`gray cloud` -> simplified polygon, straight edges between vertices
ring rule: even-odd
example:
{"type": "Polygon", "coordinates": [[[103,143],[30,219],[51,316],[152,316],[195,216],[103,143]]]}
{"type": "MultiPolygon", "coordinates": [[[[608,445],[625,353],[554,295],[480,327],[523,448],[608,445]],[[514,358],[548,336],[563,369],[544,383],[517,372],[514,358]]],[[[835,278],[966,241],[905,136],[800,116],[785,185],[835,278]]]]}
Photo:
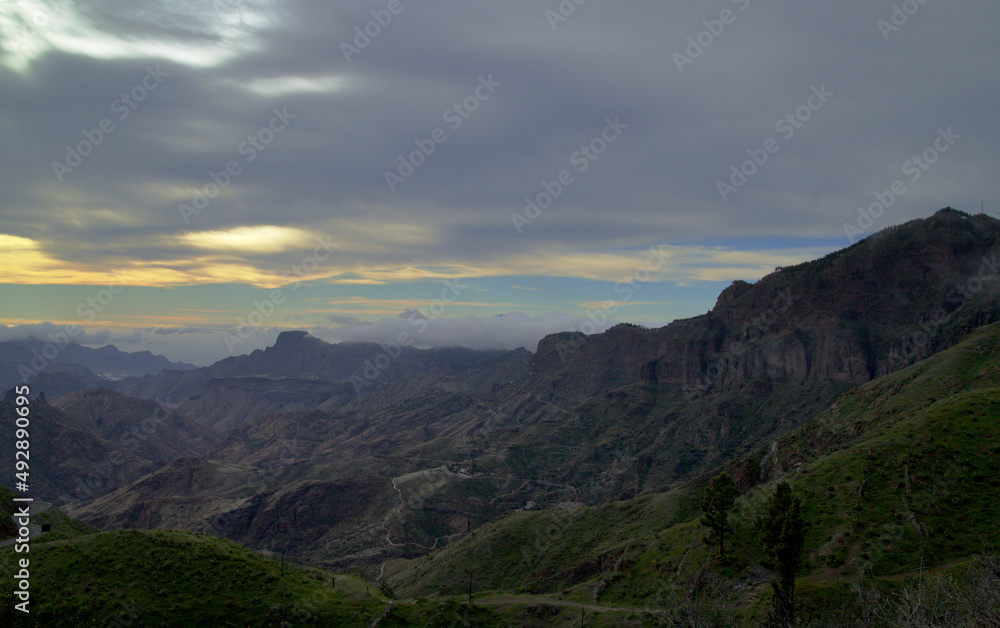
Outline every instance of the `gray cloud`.
{"type": "Polygon", "coordinates": [[[355,317],[336,315],[329,315],[325,318],[334,328],[349,327],[366,324],[365,322],[355,317]]]}
{"type": "Polygon", "coordinates": [[[0,70],[0,112],[9,128],[9,160],[0,210],[6,230],[40,239],[51,254],[71,262],[182,257],[191,251],[168,241],[150,247],[153,237],[186,232],[175,206],[237,154],[238,143],[267,123],[272,106],[287,107],[299,117],[194,223],[199,230],[246,224],[289,224],[318,229],[331,215],[348,220],[432,221],[440,227],[434,242],[359,256],[369,262],[392,264],[427,260],[443,247],[456,257],[499,255],[523,245],[509,228],[509,214],[569,164],[568,155],[600,133],[605,116],[619,115],[631,130],[571,186],[530,230],[533,243],[584,246],[683,240],[752,233],[837,234],[846,218],[942,125],[953,124],[967,139],[898,210],[896,222],[944,204],[970,207],[997,184],[984,175],[997,160],[990,141],[999,134],[989,85],[996,85],[998,49],[991,29],[1000,8],[986,2],[929,3],[886,43],[875,25],[892,7],[856,2],[808,8],[780,2],[752,2],[744,13],[727,1],[687,8],[642,1],[623,7],[590,2],[552,32],[543,15],[554,3],[411,3],[349,64],[340,47],[376,6],[302,2],[235,4],[221,15],[184,3],[80,4],[96,37],[101,34],[243,50],[221,64],[202,68],[152,56],[107,60],[53,50],[34,61],[26,74],[0,70]],[[720,202],[714,183],[771,135],[776,119],[797,107],[821,83],[837,94],[728,204],[720,202]],[[393,196],[385,187],[382,173],[442,122],[442,111],[472,92],[479,76],[491,74],[503,84],[393,196]],[[110,112],[113,99],[140,83],[150,62],[171,74],[59,187],[48,164],[110,112]],[[724,8],[734,8],[738,19],[681,74],[671,57],[724,8]],[[336,77],[344,86],[326,93],[259,94],[245,88],[254,81],[287,77],[336,77]],[[244,30],[234,30],[240,7],[249,17],[244,30]],[[73,199],[69,207],[52,202],[63,194],[73,199]]]}
{"type": "Polygon", "coordinates": [[[29,59],[4,43],[0,69],[0,122],[5,140],[0,178],[0,232],[32,239],[47,257],[99,274],[128,263],[150,273],[166,268],[199,283],[207,280],[190,265],[224,266],[226,278],[254,281],[250,268],[281,272],[303,260],[303,250],[207,252],[182,239],[185,233],[273,224],[342,237],[345,246],[327,262],[328,269],[494,266],[542,251],[584,256],[620,248],[766,238],[839,238],[876,191],[887,188],[912,156],[924,150],[943,126],[963,136],[883,217],[875,229],[920,217],[948,204],[972,212],[999,193],[995,86],[1000,82],[1000,41],[994,36],[1000,5],[982,0],[928,1],[885,41],[877,21],[890,19],[894,2],[851,0],[833,5],[751,0],[683,4],[636,0],[627,4],[588,1],[553,31],[545,15],[558,1],[403,1],[404,10],[347,63],[343,49],[385,4],[312,0],[193,2],[158,0],[52,2],[52,22],[42,30],[0,8],[4,42],[24,31],[50,46],[29,59]],[[520,236],[509,217],[567,168],[575,180],[520,236]],[[383,175],[440,126],[449,138],[392,194],[383,175]],[[725,203],[715,185],[773,136],[781,148],[725,203]],[[240,161],[242,172],[187,225],[177,210],[232,160],[240,161]],[[51,166],[107,117],[116,128],[59,184],[51,166]],[[570,156],[600,134],[607,118],[618,116],[629,128],[584,172],[575,171],[570,156]],[[777,132],[775,122],[805,103],[813,87],[824,86],[835,95],[787,140],[777,132]],[[251,163],[239,146],[267,125],[276,106],[297,116],[251,163]],[[444,121],[442,113],[474,92],[480,76],[502,83],[456,130],[444,121]],[[680,72],[675,61],[723,10],[733,10],[736,19],[680,72]],[[121,120],[114,102],[141,85],[151,66],[170,74],[121,120]]]}

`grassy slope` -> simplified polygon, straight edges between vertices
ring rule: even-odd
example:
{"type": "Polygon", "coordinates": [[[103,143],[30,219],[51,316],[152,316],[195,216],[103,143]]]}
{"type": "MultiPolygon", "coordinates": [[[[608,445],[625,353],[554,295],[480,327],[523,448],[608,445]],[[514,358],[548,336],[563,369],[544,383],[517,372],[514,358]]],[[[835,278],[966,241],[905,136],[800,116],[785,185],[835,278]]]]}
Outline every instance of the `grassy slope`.
{"type": "MultiPolygon", "coordinates": [[[[138,627],[239,626],[370,626],[377,618],[380,626],[480,626],[490,628],[522,623],[517,617],[524,612],[522,604],[513,609],[467,608],[453,600],[389,600],[381,589],[359,578],[278,561],[229,541],[204,534],[167,530],[127,530],[79,535],[67,540],[36,539],[32,544],[29,556],[31,603],[29,616],[14,610],[12,597],[0,608],[0,625],[54,628],[94,626],[138,627]]],[[[16,561],[26,556],[0,547],[0,579],[11,583],[17,570],[16,561]]]]}
{"type": "MultiPolygon", "coordinates": [[[[748,527],[753,515],[778,478],[788,479],[803,499],[808,520],[806,581],[843,581],[864,572],[885,575],[903,573],[925,566],[943,565],[1000,545],[1000,527],[994,505],[1000,502],[1000,462],[1000,324],[974,330],[960,345],[847,393],[836,404],[794,432],[726,467],[754,483],[767,479],[741,497],[731,562],[719,568],[704,543],[693,506],[707,476],[666,493],[572,511],[522,512],[511,514],[428,556],[413,561],[393,561],[386,568],[388,582],[399,592],[410,594],[451,593],[463,572],[478,565],[477,588],[559,594],[570,599],[591,600],[597,587],[601,603],[656,605],[678,590],[688,590],[708,572],[742,579],[759,556],[748,527]]],[[[754,588],[748,578],[746,603],[752,601],[754,588]]]]}
{"type": "Polygon", "coordinates": [[[961,344],[902,371],[866,384],[843,397],[839,403],[819,416],[808,428],[778,444],[776,457],[803,463],[789,478],[806,502],[805,515],[812,524],[806,546],[816,548],[814,556],[846,573],[869,566],[877,575],[917,569],[921,563],[935,565],[1000,545],[1000,528],[994,504],[1000,502],[999,455],[1000,451],[1000,324],[973,331],[961,344]]]}
{"type": "MultiPolygon", "coordinates": [[[[282,576],[280,563],[228,541],[205,535],[174,531],[146,531],[130,530],[90,535],[32,546],[30,556],[32,602],[30,620],[12,610],[9,600],[3,608],[4,625],[73,626],[104,626],[116,618],[132,626],[276,626],[286,619],[297,625],[367,625],[386,605],[381,593],[355,578],[339,577],[336,589],[331,586],[331,573],[286,564],[282,576]],[[7,623],[14,616],[16,623],[7,623]]],[[[15,571],[15,558],[22,558],[7,547],[0,554],[0,577],[9,582],[15,571]]]]}

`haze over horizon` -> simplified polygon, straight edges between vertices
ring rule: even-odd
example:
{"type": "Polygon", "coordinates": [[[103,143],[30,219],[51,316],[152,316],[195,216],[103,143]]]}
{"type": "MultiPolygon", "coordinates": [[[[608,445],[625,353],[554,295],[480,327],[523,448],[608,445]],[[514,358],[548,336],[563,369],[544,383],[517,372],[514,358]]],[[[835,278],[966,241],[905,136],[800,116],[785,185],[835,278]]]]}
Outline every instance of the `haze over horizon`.
{"type": "Polygon", "coordinates": [[[596,2],[376,2],[330,4],[301,0],[79,2],[18,0],[0,6],[0,122],[6,139],[0,171],[0,342],[80,325],[81,344],[147,351],[200,365],[267,346],[284,329],[304,329],[327,341],[391,340],[401,331],[415,332],[413,346],[528,347],[548,333],[628,322],[655,325],[703,313],[733,279],[756,280],[778,267],[818,258],[881,228],[929,216],[942,207],[997,215],[1000,122],[996,119],[1000,6],[983,1],[842,3],[833,7],[747,0],[680,6],[644,1],[622,6],[596,2]],[[868,219],[857,211],[878,202],[885,208],[868,219]]]}

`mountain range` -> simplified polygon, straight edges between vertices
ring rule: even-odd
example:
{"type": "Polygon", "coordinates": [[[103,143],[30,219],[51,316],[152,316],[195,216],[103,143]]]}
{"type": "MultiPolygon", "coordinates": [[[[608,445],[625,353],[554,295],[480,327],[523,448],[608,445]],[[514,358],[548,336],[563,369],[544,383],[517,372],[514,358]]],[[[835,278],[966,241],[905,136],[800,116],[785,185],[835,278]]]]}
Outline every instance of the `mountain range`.
{"type": "Polygon", "coordinates": [[[147,351],[135,352],[124,352],[112,345],[96,348],[85,347],[75,342],[70,342],[56,335],[49,341],[32,337],[24,340],[0,342],[0,389],[6,390],[15,385],[30,381],[36,394],[45,392],[47,397],[55,398],[67,393],[105,384],[111,381],[150,374],[157,374],[167,369],[176,370],[195,369],[194,365],[181,362],[173,362],[164,357],[147,351]]]}
{"type": "MultiPolygon", "coordinates": [[[[997,544],[997,519],[988,506],[1000,496],[995,480],[1000,352],[1000,220],[946,208],[927,218],[887,229],[820,259],[776,270],[753,284],[738,280],[722,292],[710,312],[654,329],[624,323],[596,335],[567,332],[544,337],[534,352],[396,348],[367,343],[329,344],[302,331],[284,332],[271,347],[201,368],[167,368],[49,397],[32,411],[50,429],[33,444],[43,462],[34,472],[39,492],[74,518],[109,532],[146,527],[204,532],[330,570],[351,570],[406,596],[457,595],[456,575],[479,570],[479,588],[631,605],[694,587],[712,562],[699,534],[697,498],[711,476],[725,469],[736,480],[746,524],[777,480],[792,479],[810,520],[807,579],[836,583],[865,574],[887,576],[968,559],[979,546],[997,544]]],[[[27,345],[0,345],[4,365],[23,361],[27,345]]],[[[752,570],[753,549],[746,544],[740,569],[752,570]]],[[[13,399],[0,401],[0,415],[13,418],[13,399]]],[[[63,377],[86,381],[67,364],[63,377]]]]}

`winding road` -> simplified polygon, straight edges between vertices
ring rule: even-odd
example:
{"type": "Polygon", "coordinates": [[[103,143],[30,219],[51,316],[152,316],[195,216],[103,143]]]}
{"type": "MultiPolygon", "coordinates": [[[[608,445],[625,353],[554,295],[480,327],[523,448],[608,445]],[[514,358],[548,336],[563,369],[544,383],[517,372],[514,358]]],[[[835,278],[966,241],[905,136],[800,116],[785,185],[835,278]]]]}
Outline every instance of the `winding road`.
{"type": "MultiPolygon", "coordinates": [[[[28,502],[29,508],[29,515],[32,516],[44,512],[50,508],[51,504],[47,502],[28,502]]],[[[37,538],[45,534],[40,525],[34,525],[32,524],[28,526],[29,532],[29,539],[37,538]]],[[[16,542],[18,538],[12,538],[0,542],[0,547],[12,544],[16,542]]],[[[17,515],[11,515],[12,520],[15,520],[15,524],[19,525],[16,519],[17,515]]],[[[26,503],[24,502],[15,502],[15,505],[26,503]]]]}

